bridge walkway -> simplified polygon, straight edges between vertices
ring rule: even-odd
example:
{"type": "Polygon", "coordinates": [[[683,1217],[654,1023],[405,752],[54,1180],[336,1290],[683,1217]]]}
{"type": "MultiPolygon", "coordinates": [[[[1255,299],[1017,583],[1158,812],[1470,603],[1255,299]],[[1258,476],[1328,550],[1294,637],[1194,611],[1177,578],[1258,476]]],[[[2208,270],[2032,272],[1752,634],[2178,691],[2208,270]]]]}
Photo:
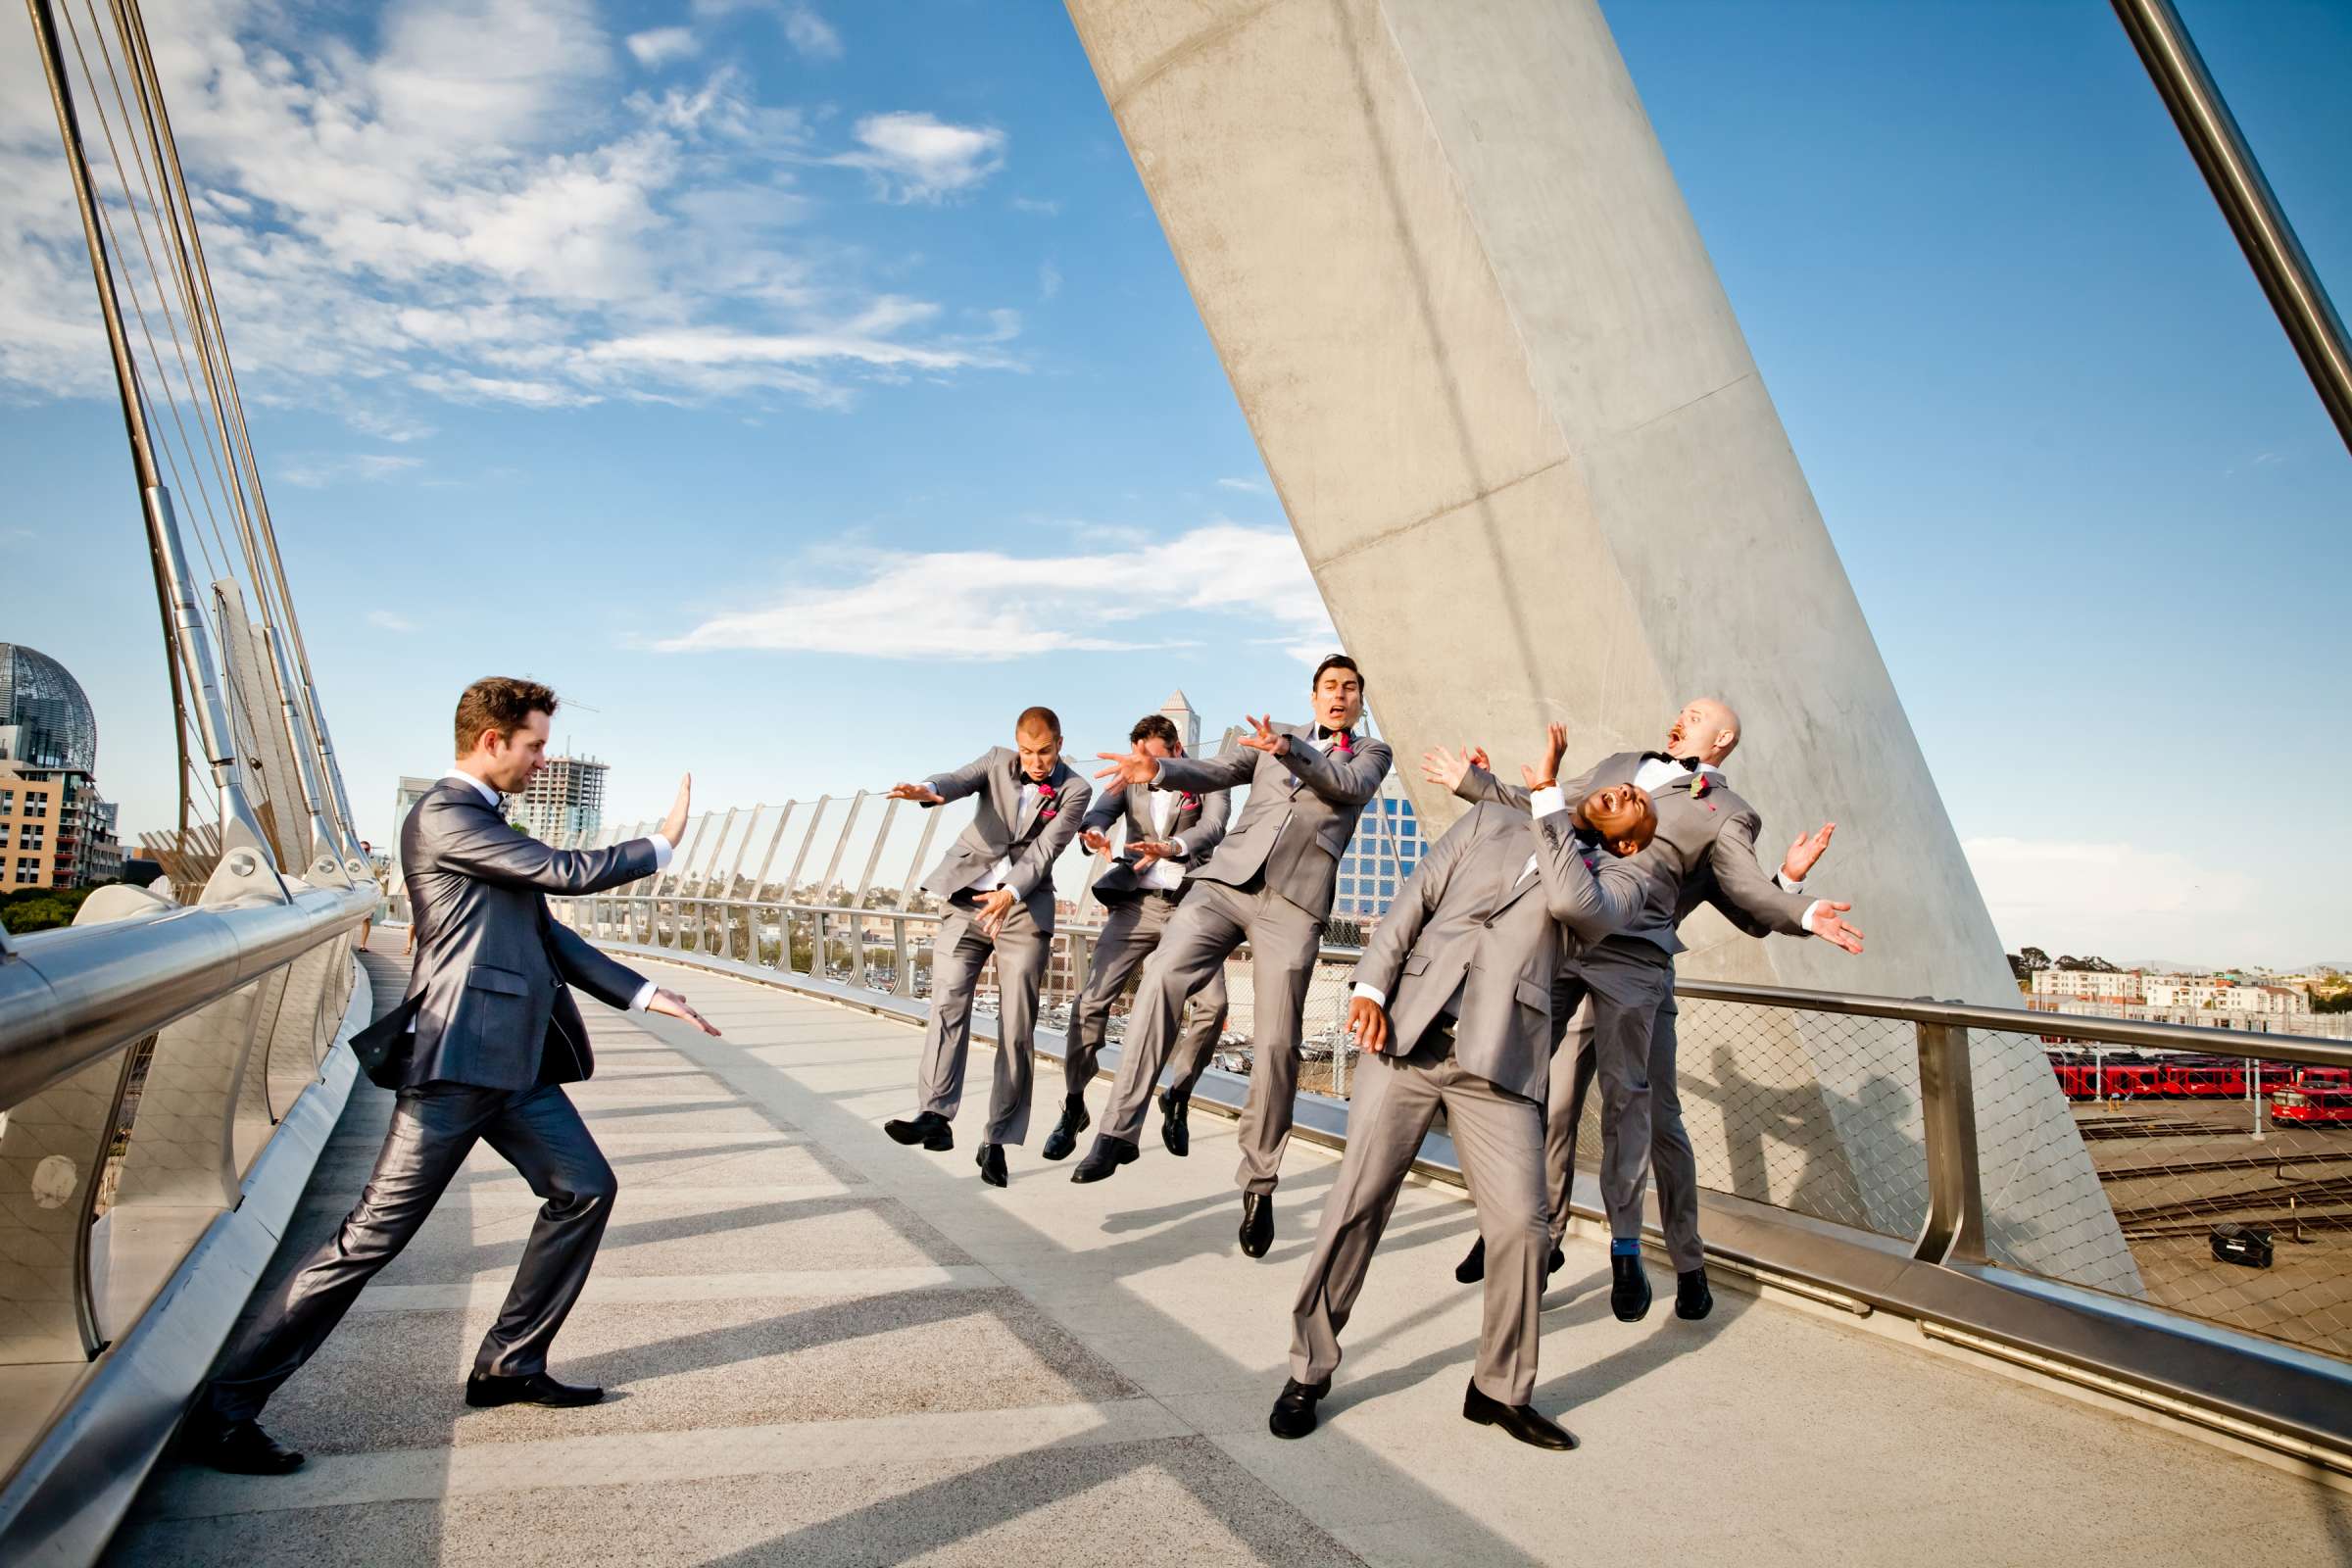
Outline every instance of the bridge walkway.
{"type": "MultiPolygon", "coordinates": [[[[728,1037],[710,1042],[663,1021],[595,1015],[601,1071],[576,1096],[623,1181],[616,1216],[554,1370],[613,1390],[590,1411],[466,1410],[459,1385],[529,1230],[535,1201],[494,1154],[477,1156],[423,1232],[270,1410],[271,1429],[313,1458],[291,1479],[234,1479],[166,1463],[115,1543],[114,1563],[545,1565],[955,1563],[1380,1564],[1914,1561],[2352,1562],[2352,1497],[2167,1431],[1878,1334],[1838,1312],[1764,1299],[1719,1283],[1715,1317],[1693,1327],[1661,1305],[1640,1326],[1610,1317],[1604,1247],[1577,1235],[1547,1303],[1539,1400],[1584,1439],[1576,1454],[1541,1454],[1459,1419],[1479,1303],[1449,1273],[1475,1227],[1457,1191],[1408,1187],[1358,1311],[1321,1432],[1285,1444],[1263,1425],[1286,1366],[1288,1308],[1337,1155],[1294,1147],[1268,1259],[1237,1252],[1232,1124],[1202,1116],[1189,1160],[1153,1148],[1107,1185],[1079,1188],[1031,1152],[1016,1152],[1007,1192],[978,1182],[967,1139],[944,1157],[891,1145],[877,1123],[906,1109],[916,1040],[905,1026],[748,982],[663,968],[728,1037]]],[[[328,1235],[367,1176],[390,1099],[363,1084],[319,1166],[277,1267],[328,1235]]],[[[382,932],[368,962],[383,1006],[403,979],[382,932]]]]}

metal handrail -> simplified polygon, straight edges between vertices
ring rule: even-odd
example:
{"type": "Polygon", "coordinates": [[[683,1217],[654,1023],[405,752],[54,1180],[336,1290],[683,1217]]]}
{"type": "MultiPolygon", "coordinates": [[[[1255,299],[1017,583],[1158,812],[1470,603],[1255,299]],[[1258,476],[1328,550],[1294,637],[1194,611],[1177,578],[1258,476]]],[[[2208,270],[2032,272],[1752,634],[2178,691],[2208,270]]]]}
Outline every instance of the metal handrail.
{"type": "Polygon", "coordinates": [[[273,901],[211,907],[172,907],[90,925],[32,933],[14,939],[13,957],[0,965],[0,1109],[17,1105],[78,1070],[211,1004],[364,920],[375,907],[373,885],[364,889],[301,888],[287,904],[273,901]]]}

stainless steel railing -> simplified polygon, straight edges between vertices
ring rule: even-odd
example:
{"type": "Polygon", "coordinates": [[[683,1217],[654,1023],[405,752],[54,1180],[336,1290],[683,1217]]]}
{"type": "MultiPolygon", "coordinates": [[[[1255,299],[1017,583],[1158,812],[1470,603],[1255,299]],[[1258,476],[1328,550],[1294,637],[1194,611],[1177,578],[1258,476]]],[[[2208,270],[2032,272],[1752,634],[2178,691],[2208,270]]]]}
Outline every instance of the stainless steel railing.
{"type": "MultiPolygon", "coordinates": [[[[2295,1442],[2352,1458],[2352,1047],[2322,1040],[1969,1004],[1690,980],[1677,987],[1681,1099],[1698,1169],[1711,1257],[1865,1312],[1887,1307],[1920,1317],[1923,1329],[2176,1402],[2204,1417],[2277,1430],[2277,1407],[2309,1413],[2314,1378],[2347,1413],[2334,1436],[2304,1426],[2295,1442]],[[2298,1072],[2347,1075],[2346,1123],[2302,1123],[2284,1133],[2268,1106],[2298,1072]],[[2207,1231],[2229,1223],[2271,1234],[2269,1269],[2215,1256],[2207,1231]],[[2100,1097],[2070,1064],[2095,1058],[2100,1097]],[[2185,1099],[2164,1100],[2168,1070],[2185,1099]]],[[[915,1021],[924,996],[925,936],[939,909],[684,893],[663,878],[664,893],[636,889],[565,902],[559,912],[592,939],[763,979],[915,1021]]],[[[1343,1142],[1352,1050],[1339,1030],[1355,946],[1329,945],[1308,1004],[1298,1125],[1304,1136],[1343,1142]]],[[[1042,1022],[1052,1031],[1083,976],[1097,922],[1065,915],[1057,929],[1042,1022]]],[[[1239,1104],[1250,1062],[1246,950],[1231,974],[1237,1011],[1202,1101],[1239,1104]]],[[[1599,1150],[1596,1093],[1579,1146],[1589,1164],[1599,1150]]],[[[1446,1174],[1451,1147],[1437,1138],[1424,1163],[1446,1174]]]]}

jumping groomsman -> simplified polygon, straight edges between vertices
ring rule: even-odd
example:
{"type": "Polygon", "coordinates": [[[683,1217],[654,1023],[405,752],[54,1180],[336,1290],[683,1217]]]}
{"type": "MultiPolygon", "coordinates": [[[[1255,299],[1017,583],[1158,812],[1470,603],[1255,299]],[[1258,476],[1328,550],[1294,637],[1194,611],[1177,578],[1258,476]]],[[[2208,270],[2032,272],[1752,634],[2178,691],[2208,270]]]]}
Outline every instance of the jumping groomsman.
{"type": "Polygon", "coordinates": [[[1169,1052],[1178,1008],[1245,940],[1251,947],[1254,999],[1253,1064],[1239,1135],[1243,1154],[1236,1178],[1244,1193],[1240,1242],[1246,1255],[1263,1257],[1275,1235],[1272,1200],[1293,1121],[1303,1009],[1336,888],[1338,867],[1364,805],[1375,796],[1392,763],[1388,745],[1353,733],[1363,708],[1363,679],[1352,660],[1337,654],[1319,663],[1310,684],[1314,722],[1293,725],[1256,717],[1233,755],[1204,760],[1101,754],[1111,765],[1098,774],[1135,787],[1152,784],[1201,794],[1249,785],[1248,801],[1216,853],[1191,873],[1192,888],[1145,967],[1124,1039],[1121,1064],[1096,1143],[1072,1173],[1074,1182],[1098,1182],[1136,1157],[1145,1111],[1169,1052]]]}
{"type": "Polygon", "coordinates": [[[978,811],[921,887],[949,904],[934,944],[930,1009],[917,1073],[918,1113],[885,1123],[885,1131],[897,1142],[942,1152],[955,1147],[951,1125],[962,1098],[973,994],[982,967],[995,956],[1000,998],[999,1028],[989,1120],[976,1159],[983,1181],[1003,1188],[1008,1181],[1003,1146],[1025,1142],[1030,1114],[1036,1010],[1054,927],[1054,863],[1077,835],[1093,787],[1061,761],[1062,734],[1054,711],[1032,706],[1016,720],[1014,748],[993,748],[958,770],[893,787],[889,797],[931,808],[976,794],[978,811]]]}
{"type": "MultiPolygon", "coordinates": [[[[1816,936],[1852,954],[1862,952],[1863,934],[1839,918],[1851,906],[1803,896],[1801,881],[1826,849],[1834,824],[1795,842],[1778,874],[1766,873],[1756,857],[1760,815],[1731,788],[1720,766],[1740,739],[1738,714],[1719,700],[1701,698],[1687,704],[1670,726],[1663,751],[1614,754],[1561,788],[1571,797],[1608,783],[1630,782],[1649,793],[1657,807],[1658,834],[1644,860],[1655,864],[1647,905],[1625,928],[1564,965],[1552,1014],[1565,1038],[1553,1060],[1547,1093],[1546,1166],[1554,1251],[1566,1228],[1578,1127],[1587,1088],[1597,1074],[1602,1094],[1601,1190],[1611,1231],[1612,1311],[1621,1321],[1641,1321],[1653,1298],[1640,1250],[1642,1200],[1654,1156],[1667,1250],[1677,1272],[1677,1316],[1703,1319],[1713,1306],[1698,1231],[1697,1173],[1676,1088],[1674,956],[1684,950],[1676,929],[1700,904],[1712,904],[1747,935],[1816,936]]],[[[1483,767],[1439,748],[1424,758],[1424,775],[1469,800],[1527,808],[1530,792],[1501,783],[1483,767]]],[[[1566,732],[1554,724],[1536,773],[1544,781],[1555,774],[1566,732]]],[[[1477,1245],[1456,1271],[1465,1284],[1479,1279],[1486,1260],[1477,1245]]]]}
{"type": "MultiPolygon", "coordinates": [[[[1095,1076],[1105,1036],[1110,1006],[1139,964],[1155,950],[1186,889],[1185,868],[1208,857],[1224,837],[1230,803],[1225,794],[1113,784],[1097,799],[1082,822],[1081,844],[1092,855],[1112,850],[1107,832],[1124,819],[1124,838],[1109,868],[1094,883],[1094,894],[1106,911],[1085,985],[1073,1009],[1065,1054],[1065,1108],[1041,1152],[1052,1161],[1074,1152],[1077,1135],[1091,1125],[1083,1095],[1095,1076]]],[[[1175,1053],[1175,1081],[1159,1097],[1162,1141],[1174,1155],[1189,1152],[1188,1109],[1191,1091],[1205,1069],[1227,1016],[1227,993],[1221,964],[1187,1004],[1186,1023],[1175,1053]]],[[[1129,736],[1138,756],[1158,760],[1186,755],[1174,722],[1156,711],[1137,721],[1129,736]]]]}
{"type": "Polygon", "coordinates": [[[1557,787],[1533,791],[1534,819],[1503,805],[1482,805],[1457,821],[1424,857],[1383,919],[1357,967],[1349,1022],[1363,1053],[1349,1112],[1346,1152],[1294,1309],[1292,1373],[1268,1420],[1277,1438],[1305,1437],[1341,1358],[1340,1340],[1397,1195],[1438,1110],[1443,1105],[1494,1267],[1489,1272],[1480,1344],[1462,1413],[1535,1446],[1564,1451],[1577,1440],[1532,1407],[1548,1243],[1543,1099],[1553,1039],[1549,1008],[1562,953],[1573,954],[1623,926],[1645,905],[1647,874],[1632,859],[1651,839],[1657,822],[1648,797],[1628,783],[1599,787],[1571,811],[1557,787]]]}
{"type": "Polygon", "coordinates": [[[550,1348],[586,1283],[617,1193],[616,1177],[562,1086],[591,1077],[595,1061],[571,986],[619,1010],[661,1012],[717,1034],[679,995],[638,975],[550,917],[546,895],[586,895],[633,882],[666,867],[688,818],[690,780],[683,782],[659,833],[599,851],[558,851],[509,825],[499,796],[522,792],[544,767],[556,693],[536,682],[492,676],[467,686],[455,709],[455,763],[405,818],[399,848],[416,953],[403,1003],[351,1041],[371,1080],[396,1093],[389,1130],[361,1199],[332,1237],[282,1282],[241,1328],[186,1421],[182,1451],[197,1461],[234,1474],[286,1474],[304,1462],[257,1425],[265,1401],[320,1348],[368,1284],[417,1233],[478,1142],[490,1145],[543,1200],[506,1300],[480,1346],[464,1391],[466,1405],[576,1407],[598,1402],[602,1388],[562,1383],[546,1371],[550,1348]]]}

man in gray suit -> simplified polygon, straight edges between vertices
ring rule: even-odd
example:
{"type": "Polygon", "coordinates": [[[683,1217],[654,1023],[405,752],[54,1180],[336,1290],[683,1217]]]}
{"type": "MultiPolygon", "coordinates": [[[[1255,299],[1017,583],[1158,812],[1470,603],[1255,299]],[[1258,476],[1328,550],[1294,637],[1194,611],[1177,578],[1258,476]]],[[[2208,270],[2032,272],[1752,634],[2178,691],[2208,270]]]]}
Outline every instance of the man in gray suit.
{"type": "Polygon", "coordinates": [[[1556,787],[1534,791],[1534,819],[1503,805],[1482,805],[1457,821],[1423,858],[1387,912],[1357,967],[1349,1021],[1363,1054],[1350,1107],[1346,1151],[1295,1307],[1292,1374],[1268,1420],[1277,1438],[1306,1436],[1342,1355],[1339,1342],[1403,1181],[1441,1105],[1493,1256],[1475,1369],[1465,1396],[1464,1416],[1542,1448],[1568,1450],[1576,1440],[1532,1407],[1548,1243],[1542,1101],[1553,1037],[1549,1008],[1559,960],[1621,928],[1645,903],[1647,877],[1633,860],[1656,830],[1651,803],[1642,791],[1621,782],[1592,791],[1572,812],[1556,787]]]}
{"type": "Polygon", "coordinates": [[[569,984],[619,1009],[666,1013],[717,1034],[686,1002],[605,956],[549,915],[546,895],[587,895],[641,879],[665,866],[688,815],[691,779],[684,780],[658,835],[599,851],[557,851],[512,827],[498,808],[500,793],[519,793],[543,766],[556,694],[536,682],[491,677],[468,686],[456,709],[457,765],[413,808],[401,830],[401,859],[417,941],[405,1002],[352,1041],[371,1079],[397,1092],[390,1129],[367,1188],[335,1236],[287,1279],[244,1325],[191,1416],[184,1443],[192,1459],[240,1474],[284,1474],[303,1460],[265,1434],[256,1419],[267,1398],[318,1349],[365,1286],[416,1234],[478,1140],[492,1145],[545,1200],[504,1306],[478,1350],[465,1399],[476,1408],[521,1402],[561,1407],[595,1403],[603,1390],[562,1384],[545,1371],[549,1348],[584,1286],[616,1194],[616,1179],[561,1085],[590,1077],[594,1058],[569,984]]]}
{"type": "Polygon", "coordinates": [[[1031,707],[1016,720],[1014,748],[994,748],[957,770],[892,788],[889,796],[932,808],[969,795],[979,798],[976,815],[921,886],[950,906],[934,941],[930,1007],[917,1073],[918,1113],[885,1123],[886,1132],[899,1143],[942,1152],[954,1147],[951,1124],[962,1097],[973,993],[983,966],[995,956],[1000,999],[999,1031],[989,1123],[975,1160],[985,1182],[1002,1188],[1008,1183],[1004,1145],[1025,1143],[1031,1107],[1034,1035],[1039,994],[1055,925],[1054,863],[1076,836],[1092,794],[1091,785],[1062,762],[1060,721],[1051,709],[1031,707]]]}
{"type": "MultiPolygon", "coordinates": [[[[1712,1305],[1697,1224],[1697,1177],[1676,1088],[1674,956],[1684,950],[1676,929],[1700,904],[1712,904],[1747,935],[1814,936],[1853,953],[1862,952],[1863,934],[1839,918],[1851,906],[1803,896],[1801,881],[1826,848],[1835,824],[1795,842],[1777,876],[1764,871],[1755,854],[1761,816],[1729,786],[1720,766],[1740,742],[1739,715],[1717,699],[1688,703],[1672,723],[1662,752],[1613,754],[1562,788],[1571,796],[1604,784],[1630,782],[1646,789],[1657,803],[1659,833],[1645,858],[1657,862],[1648,905],[1627,928],[1564,965],[1553,1017],[1568,1036],[1554,1061],[1547,1101],[1547,1162],[1555,1249],[1565,1229],[1577,1133],[1587,1087],[1597,1073],[1602,1093],[1601,1189],[1612,1234],[1612,1311],[1621,1321],[1641,1321],[1653,1299],[1639,1249],[1643,1200],[1654,1155],[1669,1255],[1677,1270],[1677,1314],[1692,1321],[1706,1316],[1712,1305]]],[[[1438,749],[1424,758],[1424,775],[1474,802],[1498,801],[1525,808],[1529,792],[1500,783],[1480,764],[1438,749]]],[[[1554,723],[1536,773],[1546,780],[1555,774],[1566,732],[1554,723]]],[[[1485,1260],[1476,1247],[1456,1271],[1466,1284],[1479,1278],[1485,1260]]]]}
{"type": "MultiPolygon", "coordinates": [[[[1057,1161],[1074,1152],[1077,1134],[1091,1124],[1083,1094],[1095,1077],[1112,1003],[1142,961],[1155,950],[1185,891],[1184,869],[1206,858],[1224,836],[1230,802],[1222,792],[1199,797],[1186,791],[1113,784],[1097,799],[1083,820],[1080,843],[1092,855],[1114,851],[1106,832],[1123,821],[1125,838],[1092,891],[1106,911],[1085,985],[1072,1012],[1065,1057],[1065,1101],[1061,1118],[1042,1148],[1045,1158],[1057,1161]]],[[[1173,1155],[1189,1152],[1188,1109],[1191,1091],[1206,1068],[1227,1015],[1227,994],[1221,965],[1187,1003],[1187,1020],[1174,1055],[1175,1081],[1160,1097],[1163,1142],[1173,1155]]],[[[1129,735],[1137,755],[1156,760],[1186,755],[1174,722],[1156,711],[1137,721],[1129,735]]]]}
{"type": "Polygon", "coordinates": [[[1241,1124],[1242,1250],[1251,1257],[1263,1257],[1274,1236],[1272,1199],[1293,1119],[1303,1007],[1335,892],[1338,866],[1364,806],[1375,796],[1392,763],[1387,744],[1353,735],[1363,708],[1363,680],[1352,660],[1337,654],[1321,662],[1310,683],[1315,722],[1283,726],[1259,717],[1233,755],[1207,760],[1102,756],[1113,764],[1097,775],[1137,787],[1154,784],[1200,794],[1249,785],[1248,803],[1215,854],[1189,874],[1194,886],[1145,968],[1123,1043],[1121,1065],[1097,1142],[1072,1173],[1074,1182],[1101,1181],[1137,1157],[1142,1121],[1175,1035],[1176,1010],[1245,940],[1250,945],[1254,993],[1253,1066],[1241,1124]]]}

